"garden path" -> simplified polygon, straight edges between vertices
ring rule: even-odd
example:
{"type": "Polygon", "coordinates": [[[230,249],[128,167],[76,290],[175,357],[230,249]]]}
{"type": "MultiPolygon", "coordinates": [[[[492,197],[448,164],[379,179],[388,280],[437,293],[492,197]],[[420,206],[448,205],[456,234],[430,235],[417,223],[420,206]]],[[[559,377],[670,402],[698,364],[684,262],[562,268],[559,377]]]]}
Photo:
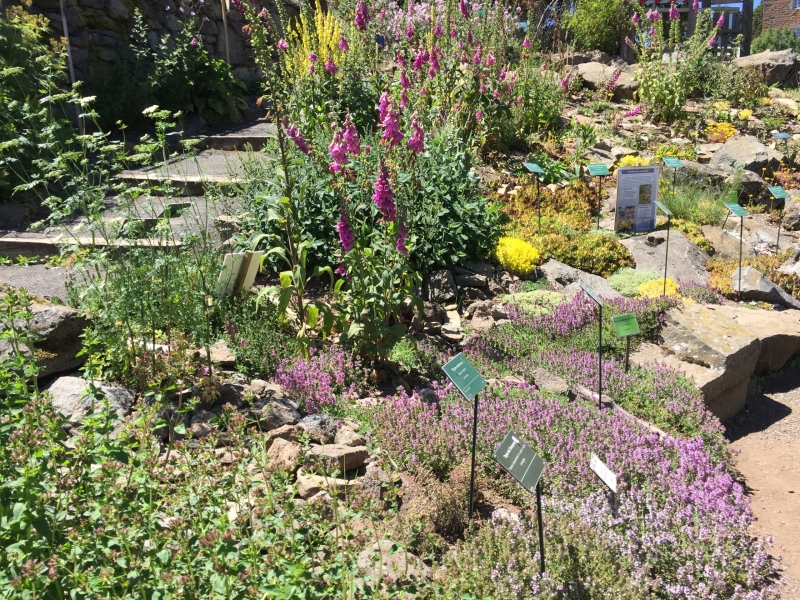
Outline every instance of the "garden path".
{"type": "Polygon", "coordinates": [[[729,424],[727,434],[733,450],[738,451],[737,466],[752,501],[752,508],[757,519],[752,528],[754,535],[774,535],[775,544],[772,552],[783,557],[783,575],[786,581],[783,596],[787,598],[800,598],[800,365],[795,365],[767,379],[760,380],[761,389],[748,402],[747,409],[729,424]]]}

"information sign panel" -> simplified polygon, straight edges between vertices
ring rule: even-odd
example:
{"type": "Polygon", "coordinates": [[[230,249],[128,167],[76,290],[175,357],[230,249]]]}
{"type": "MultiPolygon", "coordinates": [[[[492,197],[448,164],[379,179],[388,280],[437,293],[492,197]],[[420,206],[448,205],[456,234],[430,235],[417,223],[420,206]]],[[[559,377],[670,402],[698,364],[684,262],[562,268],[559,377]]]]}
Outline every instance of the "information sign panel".
{"type": "Polygon", "coordinates": [[[658,198],[659,167],[655,166],[647,167],[626,167],[617,169],[617,199],[615,225],[615,231],[645,232],[654,230],[656,219],[656,202],[658,198]]]}
{"type": "Polygon", "coordinates": [[[791,137],[788,133],[784,132],[779,132],[772,134],[773,139],[783,140],[787,140],[791,137]]]}
{"type": "Polygon", "coordinates": [[[588,171],[591,176],[600,177],[607,176],[611,175],[606,165],[602,163],[592,163],[587,166],[588,171]]]}
{"type": "Polygon", "coordinates": [[[775,199],[783,199],[789,196],[788,194],[782,186],[772,186],[768,188],[770,192],[775,199]]]}
{"type": "Polygon", "coordinates": [[[672,212],[660,201],[656,200],[655,205],[667,216],[672,216],[672,212]]]}
{"type": "Polygon", "coordinates": [[[590,468],[609,488],[612,492],[617,493],[617,479],[616,474],[609,469],[594,453],[591,453],[590,464],[590,468]]]}
{"type": "Polygon", "coordinates": [[[545,467],[544,461],[528,446],[522,440],[514,431],[509,431],[493,454],[493,458],[526,489],[533,494],[545,467]]]}
{"type": "Polygon", "coordinates": [[[679,158],[670,156],[664,156],[663,159],[664,164],[669,168],[679,169],[684,167],[683,163],[679,158]]]}
{"type": "Polygon", "coordinates": [[[592,289],[587,286],[581,281],[578,281],[579,285],[583,291],[587,293],[595,302],[601,306],[603,305],[603,302],[599,296],[592,289]]]}
{"type": "Polygon", "coordinates": [[[523,163],[523,165],[529,172],[539,174],[544,174],[543,170],[538,164],[534,163],[530,163],[526,162],[527,163],[523,163]]]}
{"type": "Polygon", "coordinates": [[[737,203],[726,203],[725,206],[730,212],[733,216],[742,217],[748,216],[749,213],[740,205],[737,203]]]}
{"type": "Polygon", "coordinates": [[[464,355],[463,353],[459,353],[445,365],[442,368],[447,376],[467,400],[471,400],[486,386],[486,382],[464,355]]]}
{"type": "Polygon", "coordinates": [[[639,334],[640,330],[636,316],[633,312],[621,315],[613,316],[612,320],[617,336],[621,338],[633,335],[639,334]]]}

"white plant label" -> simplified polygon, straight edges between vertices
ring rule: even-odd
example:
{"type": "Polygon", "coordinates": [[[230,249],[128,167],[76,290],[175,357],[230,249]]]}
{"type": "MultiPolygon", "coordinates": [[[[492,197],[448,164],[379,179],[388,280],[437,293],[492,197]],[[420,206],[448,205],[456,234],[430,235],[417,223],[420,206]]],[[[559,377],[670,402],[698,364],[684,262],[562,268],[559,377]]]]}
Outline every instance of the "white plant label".
{"type": "Polygon", "coordinates": [[[598,456],[591,452],[590,465],[590,469],[610,488],[612,492],[617,493],[617,476],[600,460],[598,456]]]}

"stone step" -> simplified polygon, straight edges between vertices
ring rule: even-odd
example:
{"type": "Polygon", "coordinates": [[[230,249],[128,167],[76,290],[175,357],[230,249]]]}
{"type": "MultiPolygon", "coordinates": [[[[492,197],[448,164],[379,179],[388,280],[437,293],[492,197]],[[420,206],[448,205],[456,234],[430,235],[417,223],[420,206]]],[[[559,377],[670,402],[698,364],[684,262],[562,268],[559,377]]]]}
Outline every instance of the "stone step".
{"type": "Polygon", "coordinates": [[[226,130],[202,137],[197,145],[197,149],[215,149],[225,151],[260,151],[269,139],[277,138],[277,130],[275,124],[264,121],[259,121],[239,126],[235,125],[226,130]]]}

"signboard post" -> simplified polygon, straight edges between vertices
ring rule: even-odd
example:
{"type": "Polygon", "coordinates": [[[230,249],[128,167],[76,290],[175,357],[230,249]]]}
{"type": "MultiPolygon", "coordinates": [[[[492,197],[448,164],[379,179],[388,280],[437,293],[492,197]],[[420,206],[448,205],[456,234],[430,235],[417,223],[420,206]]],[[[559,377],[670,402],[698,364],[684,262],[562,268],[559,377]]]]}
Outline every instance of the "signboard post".
{"type": "Polygon", "coordinates": [[[545,467],[544,461],[528,446],[522,440],[514,431],[509,431],[495,450],[493,454],[494,460],[527,490],[532,493],[536,492],[537,504],[537,516],[539,528],[540,558],[540,574],[544,574],[545,568],[541,492],[541,476],[545,467]]]}
{"type": "Polygon", "coordinates": [[[616,474],[603,463],[596,454],[591,453],[590,458],[590,470],[594,472],[603,483],[608,487],[611,492],[612,500],[612,509],[616,514],[617,506],[616,498],[617,492],[617,479],[616,474]]]}
{"type": "Polygon", "coordinates": [[[672,189],[674,195],[675,190],[676,180],[678,170],[684,167],[683,163],[679,158],[671,156],[664,156],[663,161],[666,167],[674,169],[672,189]]]}
{"type": "Polygon", "coordinates": [[[601,163],[593,163],[586,166],[591,176],[598,177],[597,198],[597,208],[598,212],[597,221],[597,229],[599,230],[600,226],[601,200],[602,183],[603,177],[611,175],[605,164],[601,163]]]}
{"type": "Polygon", "coordinates": [[[538,234],[541,235],[541,222],[540,199],[540,188],[541,176],[545,174],[543,170],[537,163],[523,163],[524,167],[531,173],[535,175],[537,187],[537,203],[538,225],[538,234]]]}
{"type": "MultiPolygon", "coordinates": [[[[787,193],[782,186],[773,186],[768,188],[774,199],[779,200],[784,200],[788,197],[788,193],[787,193]]],[[[780,209],[780,213],[779,217],[777,234],[776,251],[776,256],[779,252],[780,232],[781,228],[783,213],[783,209],[780,209]]]]}
{"type": "Polygon", "coordinates": [[[597,304],[599,312],[598,325],[599,340],[598,345],[598,407],[602,410],[602,325],[603,303],[598,295],[581,281],[579,281],[579,285],[584,292],[597,304]]]}
{"type": "Polygon", "coordinates": [[[667,228],[666,243],[665,254],[664,277],[664,288],[663,295],[666,295],[667,267],[669,240],[670,228],[672,212],[660,201],[656,200],[655,203],[656,207],[662,211],[667,217],[667,228]]]}
{"type": "Polygon", "coordinates": [[[646,167],[622,167],[617,170],[617,202],[615,231],[630,230],[636,233],[650,231],[655,228],[656,212],[655,202],[658,195],[659,166],[648,166],[646,167]]]}
{"type": "Polygon", "coordinates": [[[469,506],[469,519],[471,520],[473,514],[476,454],[478,410],[478,393],[486,386],[486,382],[469,361],[463,353],[459,353],[445,365],[441,368],[467,401],[473,401],[473,417],[472,452],[469,506]]]}
{"type": "MultiPolygon", "coordinates": [[[[731,215],[740,217],[740,241],[739,264],[739,279],[737,295],[737,299],[741,302],[741,284],[742,262],[743,229],[743,218],[748,215],[747,211],[737,203],[730,202],[732,203],[726,203],[725,206],[731,215]]],[[[723,227],[724,229],[724,222],[723,227]]]]}
{"type": "Polygon", "coordinates": [[[634,313],[629,313],[621,315],[613,316],[612,321],[618,338],[624,337],[626,340],[625,372],[627,373],[629,369],[630,336],[635,335],[640,333],[638,322],[634,313]]]}
{"type": "Polygon", "coordinates": [[[263,255],[263,251],[248,251],[241,253],[225,254],[223,262],[223,266],[218,278],[215,289],[215,295],[219,298],[232,295],[251,288],[260,266],[260,260],[263,255]]]}

